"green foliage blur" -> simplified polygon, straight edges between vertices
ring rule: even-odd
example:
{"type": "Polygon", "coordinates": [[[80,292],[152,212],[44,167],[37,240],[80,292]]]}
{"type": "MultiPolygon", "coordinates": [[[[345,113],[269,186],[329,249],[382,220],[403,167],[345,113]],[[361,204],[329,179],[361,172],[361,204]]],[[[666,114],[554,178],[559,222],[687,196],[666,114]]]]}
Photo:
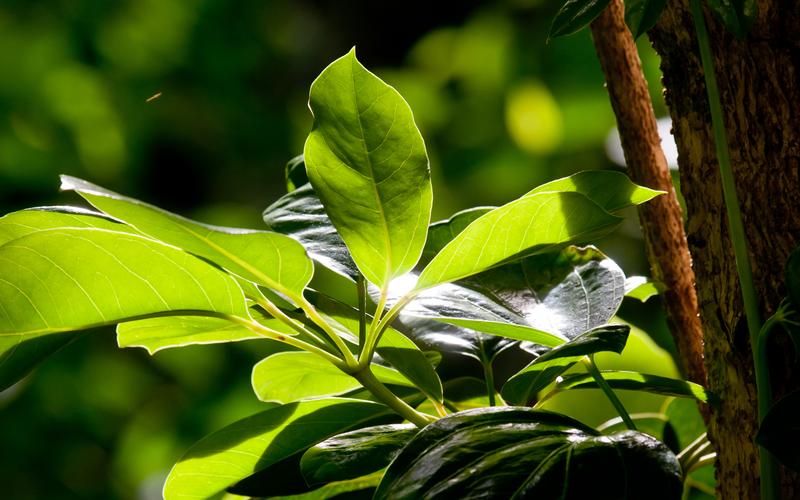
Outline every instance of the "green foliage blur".
{"type": "MultiPolygon", "coordinates": [[[[331,61],[356,45],[360,59],[407,97],[428,145],[434,179],[434,220],[470,206],[501,204],[548,180],[590,168],[622,168],[609,161],[603,146],[615,122],[588,32],[544,44],[557,4],[540,0],[509,0],[488,5],[473,0],[455,4],[309,1],[133,0],[114,2],[87,0],[36,2],[8,0],[0,5],[0,207],[3,213],[26,207],[77,201],[75,197],[57,194],[58,173],[72,174],[208,223],[261,228],[260,211],[284,192],[283,165],[300,151],[312,121],[306,103],[310,81],[331,61]]],[[[250,368],[271,349],[262,342],[185,348],[149,356],[142,350],[117,350],[112,329],[100,329],[71,344],[21,383],[0,394],[0,498],[158,498],[168,469],[195,440],[220,427],[262,409],[249,387],[250,368]]],[[[621,315],[644,330],[622,359],[610,359],[606,368],[637,368],[668,375],[676,374],[668,353],[673,351],[657,299],[644,304],[625,303],[621,315]]],[[[648,273],[635,211],[621,231],[597,245],[619,262],[628,275],[648,273]]],[[[588,391],[579,391],[554,405],[594,425],[614,415],[588,391]]],[[[642,38],[640,48],[658,114],[663,114],[657,57],[642,38]]],[[[657,411],[664,398],[630,399],[634,411],[657,411]]]]}

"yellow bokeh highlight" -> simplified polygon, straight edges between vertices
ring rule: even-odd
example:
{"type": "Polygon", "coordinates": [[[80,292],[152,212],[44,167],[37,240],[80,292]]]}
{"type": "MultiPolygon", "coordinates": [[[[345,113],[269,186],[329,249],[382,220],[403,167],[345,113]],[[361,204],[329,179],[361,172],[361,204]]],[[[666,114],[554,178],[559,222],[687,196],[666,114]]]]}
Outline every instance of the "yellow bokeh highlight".
{"type": "Polygon", "coordinates": [[[552,152],[561,142],[563,135],[563,122],[560,108],[552,95],[544,85],[536,81],[529,80],[515,85],[506,95],[505,120],[508,133],[517,146],[530,153],[537,154],[546,154],[552,152]]]}

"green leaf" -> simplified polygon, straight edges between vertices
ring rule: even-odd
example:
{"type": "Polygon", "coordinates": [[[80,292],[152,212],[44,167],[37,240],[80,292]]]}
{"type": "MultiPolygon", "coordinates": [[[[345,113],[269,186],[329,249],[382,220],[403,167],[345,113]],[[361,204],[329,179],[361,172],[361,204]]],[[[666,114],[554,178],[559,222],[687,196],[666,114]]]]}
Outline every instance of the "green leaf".
{"type": "Polygon", "coordinates": [[[432,206],[432,192],[427,154],[423,140],[414,122],[410,108],[397,92],[363,67],[357,60],[354,50],[330,64],[311,85],[309,105],[314,116],[314,126],[305,144],[304,153],[308,177],[360,270],[369,281],[381,288],[393,278],[409,271],[416,265],[424,244],[432,206]]]}
{"type": "Polygon", "coordinates": [[[357,427],[389,412],[385,406],[376,403],[338,398],[325,399],[284,405],[266,410],[232,424],[206,437],[193,446],[172,469],[164,487],[165,500],[180,499],[204,499],[223,492],[226,488],[265,468],[332,436],[357,427]]]}
{"type": "Polygon", "coordinates": [[[625,20],[635,40],[655,25],[666,4],[666,0],[625,0],[625,20]]]}
{"type": "Polygon", "coordinates": [[[679,451],[683,450],[698,438],[702,434],[706,431],[706,427],[698,408],[697,403],[693,400],[685,398],[675,398],[667,403],[664,411],[675,434],[679,451]]]}
{"type": "Polygon", "coordinates": [[[562,193],[545,192],[528,195],[484,214],[471,223],[441,250],[423,270],[414,290],[421,291],[442,283],[455,281],[530,255],[557,250],[562,247],[602,236],[618,225],[622,219],[606,212],[582,194],[569,192],[562,193]]]}
{"type": "Polygon", "coordinates": [[[571,34],[576,32],[588,25],[605,9],[611,0],[568,0],[557,13],[552,23],[548,37],[549,39],[571,34]]]}
{"type": "MultiPolygon", "coordinates": [[[[222,318],[193,316],[170,316],[152,318],[122,323],[117,326],[117,340],[119,347],[143,347],[151,355],[163,349],[202,344],[211,344],[265,338],[240,324],[222,318]]],[[[267,315],[260,309],[251,306],[250,313],[252,318],[273,331],[306,339],[284,323],[267,315]]]]}
{"type": "Polygon", "coordinates": [[[306,493],[281,497],[281,500],[327,500],[333,498],[346,498],[343,494],[350,493],[358,493],[359,497],[367,498],[359,492],[366,490],[373,490],[379,483],[383,475],[382,470],[378,472],[357,478],[329,483],[315,490],[306,493]]]}
{"type": "Polygon", "coordinates": [[[758,14],[758,6],[756,0],[708,0],[708,6],[729,32],[739,39],[743,39],[750,30],[758,14]]]}
{"type": "Polygon", "coordinates": [[[158,314],[199,314],[203,315],[249,317],[243,294],[233,278],[211,265],[182,251],[140,236],[101,229],[46,229],[9,242],[0,247],[0,325],[0,335],[32,335],[83,329],[158,314]]]}
{"type": "Polygon", "coordinates": [[[308,449],[304,454],[300,462],[302,473],[307,483],[311,485],[356,478],[383,469],[398,455],[402,447],[419,431],[414,424],[390,424],[364,428],[334,436],[308,449]]]}
{"type": "Polygon", "coordinates": [[[354,281],[360,272],[350,256],[349,251],[330,220],[319,198],[310,184],[306,184],[280,198],[263,212],[263,219],[270,230],[292,237],[301,243],[307,251],[310,257],[327,268],[354,281]]]}
{"type": "Polygon", "coordinates": [[[31,372],[41,362],[81,336],[83,332],[69,332],[56,335],[50,334],[26,335],[0,335],[0,392],[13,385],[31,372]]]}
{"type": "Polygon", "coordinates": [[[599,352],[610,352],[621,353],[625,346],[630,329],[627,325],[608,325],[593,329],[560,346],[541,355],[522,370],[510,378],[503,387],[501,393],[505,400],[515,404],[526,404],[536,397],[537,393],[546,387],[573,365],[585,356],[599,352]]]}
{"type": "Polygon", "coordinates": [[[626,278],[624,286],[625,297],[636,299],[643,303],[650,299],[651,297],[659,295],[665,291],[666,287],[662,283],[648,280],[648,279],[642,276],[634,276],[626,278]]]}
{"type": "Polygon", "coordinates": [[[313,265],[300,244],[289,237],[272,232],[218,227],[198,223],[137,200],[128,198],[82,180],[62,175],[62,189],[76,191],[98,209],[133,226],[146,235],[209,260],[244,278],[282,293],[295,300],[300,298],[313,273],[313,265]]]}
{"type": "Polygon", "coordinates": [[[663,191],[655,190],[634,184],[625,173],[608,170],[590,170],[581,172],[543,184],[530,191],[526,196],[546,192],[574,192],[582,194],[608,212],[616,212],[629,207],[639,205],[665,193],[663,191]]]}
{"type": "Polygon", "coordinates": [[[393,347],[378,347],[376,351],[379,356],[389,363],[412,382],[412,384],[418,388],[427,395],[440,402],[443,402],[443,394],[442,383],[434,368],[424,353],[416,349],[412,349],[393,347]]]}
{"type": "Polygon", "coordinates": [[[119,232],[135,232],[132,228],[103,214],[81,208],[65,206],[53,206],[28,209],[8,214],[0,218],[0,245],[23,236],[46,229],[63,228],[96,228],[107,229],[119,232]]]}
{"type": "Polygon", "coordinates": [[[800,446],[800,391],[795,391],[784,397],[774,404],[763,418],[755,441],[771,453],[785,466],[800,473],[800,456],[797,451],[800,446]]]}
{"type": "MultiPolygon", "coordinates": [[[[340,370],[327,361],[310,352],[280,352],[266,358],[254,366],[251,379],[254,391],[261,401],[283,403],[341,395],[360,388],[361,384],[354,378],[340,370]]],[[[414,385],[397,371],[391,368],[372,363],[371,368],[377,379],[385,383],[413,387],[414,385]]]]}
{"type": "Polygon", "coordinates": [[[287,190],[290,193],[309,182],[306,172],[304,159],[303,155],[298,155],[289,161],[286,166],[285,171],[287,190]]]}
{"type": "Polygon", "coordinates": [[[603,436],[572,419],[561,415],[524,408],[499,407],[465,411],[443,418],[421,430],[406,446],[388,468],[375,494],[374,499],[428,499],[473,498],[501,499],[516,498],[603,499],[632,498],[665,499],[679,498],[682,486],[680,466],[674,454],[664,445],[650,436],[630,431],[603,436]]]}
{"type": "MultiPolygon", "coordinates": [[[[611,388],[647,392],[670,396],[693,398],[706,403],[717,404],[719,399],[700,385],[692,382],[636,372],[626,371],[604,370],[600,372],[611,388]]],[[[594,389],[599,387],[590,374],[579,373],[564,375],[554,388],[560,391],[575,389],[594,389]]]]}

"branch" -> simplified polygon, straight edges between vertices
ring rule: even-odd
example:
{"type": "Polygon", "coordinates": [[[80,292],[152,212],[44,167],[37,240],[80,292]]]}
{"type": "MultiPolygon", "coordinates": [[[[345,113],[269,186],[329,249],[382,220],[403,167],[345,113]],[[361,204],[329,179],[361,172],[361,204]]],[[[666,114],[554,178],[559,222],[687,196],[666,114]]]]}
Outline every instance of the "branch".
{"type": "Polygon", "coordinates": [[[689,380],[702,384],[706,383],[706,374],[703,362],[703,336],[694,284],[694,276],[680,209],[664,154],[661,148],[655,116],[635,43],[624,19],[624,6],[622,0],[612,0],[609,5],[590,26],[597,54],[606,79],[608,92],[616,118],[629,175],[634,182],[654,189],[665,190],[667,194],[637,207],[653,278],[663,283],[667,288],[664,299],[668,323],[681,359],[683,371],[689,380]]]}

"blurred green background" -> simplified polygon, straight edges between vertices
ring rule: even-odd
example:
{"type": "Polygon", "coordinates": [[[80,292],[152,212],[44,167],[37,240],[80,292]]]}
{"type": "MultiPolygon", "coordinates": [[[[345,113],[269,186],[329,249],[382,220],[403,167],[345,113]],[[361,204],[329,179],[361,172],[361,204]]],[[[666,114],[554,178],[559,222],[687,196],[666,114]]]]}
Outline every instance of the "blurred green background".
{"type": "MultiPolygon", "coordinates": [[[[439,3],[182,0],[60,0],[45,2],[6,0],[0,6],[0,206],[2,213],[31,206],[79,201],[57,192],[59,173],[71,174],[206,222],[261,228],[260,211],[284,192],[284,162],[299,153],[312,121],[306,105],[309,83],[327,64],[356,44],[360,60],[401,92],[409,101],[428,146],[434,178],[436,220],[469,206],[501,204],[545,181],[586,169],[623,168],[609,160],[605,144],[615,124],[588,32],[546,43],[547,30],[558,4],[541,0],[439,3]]],[[[166,473],[187,447],[205,434],[263,408],[249,389],[249,371],[267,348],[258,343],[195,347],[148,356],[143,350],[118,351],[112,329],[95,331],[60,352],[22,383],[0,394],[0,498],[158,498],[166,473]]],[[[648,274],[634,212],[621,230],[598,244],[630,274],[648,274]]],[[[620,315],[641,327],[668,351],[672,350],[657,299],[644,305],[626,303],[620,315]]],[[[650,367],[650,372],[675,373],[668,356],[643,334],[626,366],[650,367]]],[[[643,39],[639,45],[658,115],[664,115],[657,58],[643,39]]],[[[592,424],[611,414],[603,400],[564,401],[592,424]]],[[[660,405],[660,399],[640,403],[647,408],[660,405]]]]}

